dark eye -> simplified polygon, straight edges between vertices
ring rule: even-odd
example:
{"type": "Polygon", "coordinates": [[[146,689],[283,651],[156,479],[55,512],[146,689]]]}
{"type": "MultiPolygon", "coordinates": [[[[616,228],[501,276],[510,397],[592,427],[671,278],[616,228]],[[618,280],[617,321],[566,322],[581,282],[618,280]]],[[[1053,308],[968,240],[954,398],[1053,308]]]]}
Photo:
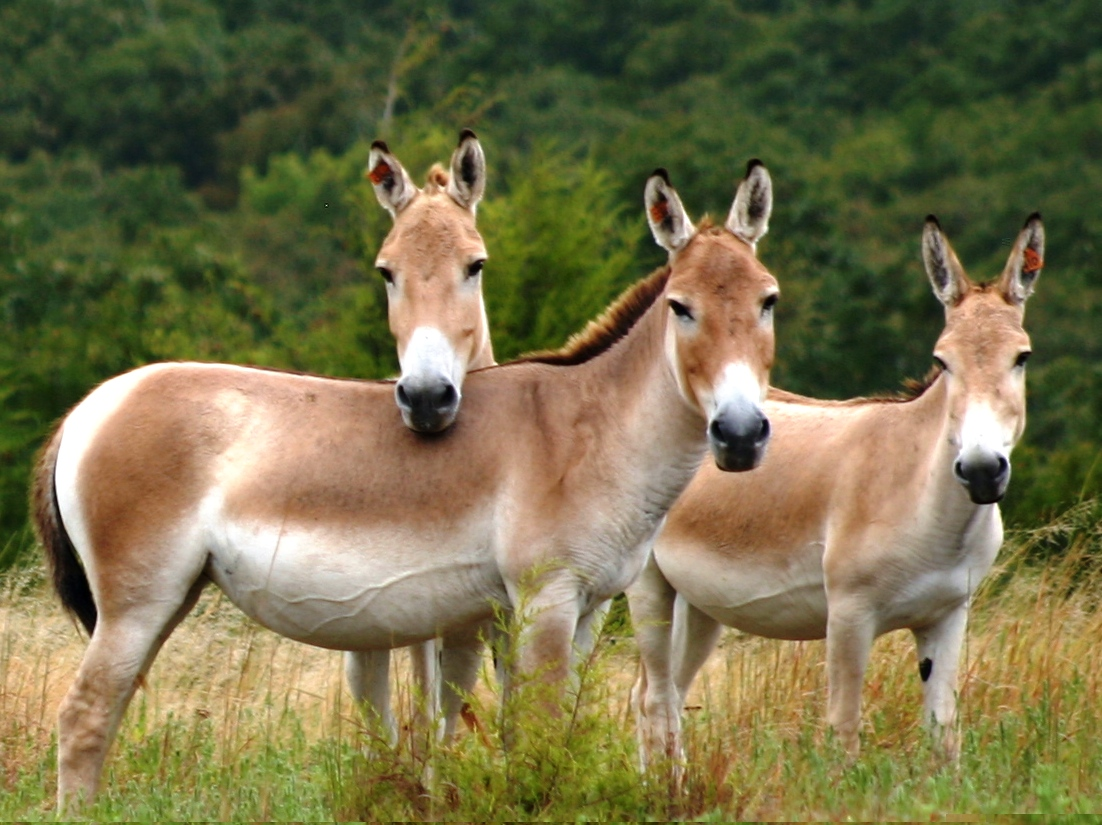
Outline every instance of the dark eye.
{"type": "Polygon", "coordinates": [[[385,267],[380,266],[376,268],[387,284],[393,284],[394,280],[392,271],[385,267]]]}
{"type": "Polygon", "coordinates": [[[477,260],[467,266],[466,279],[472,279],[477,277],[481,274],[486,260],[477,260]]]}
{"type": "Polygon", "coordinates": [[[772,313],[779,297],[778,293],[773,293],[765,298],[763,302],[761,313],[763,317],[767,316],[772,313]]]}
{"type": "Polygon", "coordinates": [[[1024,351],[1019,353],[1015,361],[1015,367],[1020,368],[1025,366],[1031,354],[1031,351],[1024,351]]]}
{"type": "Polygon", "coordinates": [[[686,321],[692,321],[694,318],[692,311],[684,304],[674,299],[669,299],[669,305],[671,310],[678,319],[686,321]]]}
{"type": "Polygon", "coordinates": [[[934,362],[938,368],[944,372],[948,373],[949,370],[945,362],[939,357],[935,355],[933,358],[934,362]]]}

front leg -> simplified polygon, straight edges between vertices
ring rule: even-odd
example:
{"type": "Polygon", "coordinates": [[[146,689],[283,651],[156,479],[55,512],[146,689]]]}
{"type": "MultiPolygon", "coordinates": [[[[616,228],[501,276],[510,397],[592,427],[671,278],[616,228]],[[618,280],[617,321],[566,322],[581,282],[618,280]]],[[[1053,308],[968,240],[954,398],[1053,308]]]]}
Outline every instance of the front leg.
{"type": "Polygon", "coordinates": [[[967,622],[968,608],[967,603],[947,614],[938,622],[925,628],[912,630],[916,641],[920,677],[923,689],[924,722],[938,739],[945,755],[950,761],[958,761],[960,754],[960,740],[957,722],[957,688],[959,664],[967,622]]]}
{"type": "Polygon", "coordinates": [[[827,655],[828,687],[828,703],[827,722],[834,730],[850,758],[856,758],[860,750],[859,732],[861,719],[861,695],[868,659],[875,633],[873,612],[858,599],[851,599],[832,601],[828,590],[827,655]]]}
{"type": "MultiPolygon", "coordinates": [[[[577,583],[571,577],[557,577],[541,583],[540,587],[526,603],[520,605],[517,610],[518,627],[517,660],[519,674],[526,679],[535,679],[553,687],[553,691],[559,699],[565,691],[571,671],[573,642],[580,615],[577,583]]],[[[560,712],[556,700],[554,714],[560,712]]]]}
{"type": "Polygon", "coordinates": [[[644,767],[653,759],[681,757],[680,712],[681,699],[673,677],[672,626],[676,593],[662,573],[651,554],[636,581],[627,591],[627,595],[635,638],[640,652],[640,678],[633,692],[641,759],[644,767]]]}

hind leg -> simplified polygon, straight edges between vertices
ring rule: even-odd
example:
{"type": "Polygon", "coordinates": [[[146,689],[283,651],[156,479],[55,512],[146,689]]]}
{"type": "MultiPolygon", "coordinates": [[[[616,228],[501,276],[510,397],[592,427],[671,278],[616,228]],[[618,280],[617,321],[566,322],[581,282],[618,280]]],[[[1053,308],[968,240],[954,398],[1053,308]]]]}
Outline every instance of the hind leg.
{"type": "Polygon", "coordinates": [[[397,724],[390,706],[390,688],[389,675],[391,654],[390,650],[373,650],[369,651],[351,651],[344,654],[345,675],[354,701],[361,712],[370,715],[372,721],[377,722],[386,734],[391,745],[397,743],[397,724]]]}
{"type": "Polygon", "coordinates": [[[482,661],[482,656],[486,636],[494,633],[490,622],[446,635],[443,640],[443,649],[441,659],[441,701],[443,713],[443,738],[447,742],[453,738],[467,697],[474,688],[482,661]]]}
{"type": "Polygon", "coordinates": [[[626,592],[637,645],[639,650],[640,675],[632,694],[636,716],[640,759],[643,767],[664,757],[678,759],[681,755],[680,722],[681,699],[674,678],[674,648],[672,634],[676,593],[662,573],[652,554],[635,582],[626,592]]]}
{"type": "Polygon", "coordinates": [[[412,740],[414,752],[419,753],[439,738],[441,732],[438,728],[440,713],[440,702],[441,688],[439,682],[440,664],[440,655],[439,644],[435,638],[409,647],[413,683],[414,717],[412,740]]]}
{"type": "Polygon", "coordinates": [[[157,653],[172,631],[194,606],[207,580],[201,578],[193,583],[181,602],[149,601],[143,605],[100,617],[72,685],[61,704],[58,719],[58,809],[62,814],[94,796],[98,787],[106,754],[115,736],[122,716],[136,689],[139,679],[147,673],[157,653]]]}

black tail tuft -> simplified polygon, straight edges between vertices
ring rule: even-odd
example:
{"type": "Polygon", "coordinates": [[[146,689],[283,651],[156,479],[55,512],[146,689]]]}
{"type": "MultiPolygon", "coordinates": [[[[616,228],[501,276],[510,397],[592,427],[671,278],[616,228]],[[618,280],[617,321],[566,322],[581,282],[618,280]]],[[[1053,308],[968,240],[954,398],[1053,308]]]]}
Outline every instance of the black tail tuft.
{"type": "Polygon", "coordinates": [[[55,484],[55,470],[62,429],[60,423],[52,433],[37,457],[31,492],[31,507],[36,535],[44,550],[56,592],[66,610],[79,621],[90,636],[93,631],[97,620],[97,610],[87,577],[63,524],[58,507],[55,484]]]}

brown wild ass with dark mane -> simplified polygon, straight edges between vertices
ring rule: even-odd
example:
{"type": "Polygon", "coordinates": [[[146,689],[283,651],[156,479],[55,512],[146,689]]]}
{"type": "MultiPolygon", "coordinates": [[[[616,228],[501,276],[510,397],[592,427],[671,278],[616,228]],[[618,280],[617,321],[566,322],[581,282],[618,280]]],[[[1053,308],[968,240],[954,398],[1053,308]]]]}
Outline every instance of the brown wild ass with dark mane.
{"type": "Polygon", "coordinates": [[[680,755],[680,709],[694,677],[713,648],[723,625],[766,637],[791,640],[827,638],[828,720],[850,755],[858,752],[862,683],[872,642],[880,634],[907,627],[915,636],[925,715],[951,759],[960,755],[956,718],[957,673],[971,597],[995,559],[1004,534],[998,506],[1010,477],[1009,455],[1025,426],[1025,364],[1031,344],[1022,326],[1024,307],[1043,265],[1044,235],[1040,216],[1032,215],[1018,237],[1000,279],[982,286],[969,280],[933,217],[927,218],[922,245],[926,271],[945,312],[946,325],[934,349],[936,369],[926,385],[906,398],[821,401],[771,389],[765,408],[775,430],[764,467],[747,477],[724,476],[704,466],[670,513],[646,568],[628,594],[642,666],[634,697],[643,754],[680,755]]]}
{"type": "Polygon", "coordinates": [[[670,254],[669,264],[639,283],[563,350],[467,375],[462,410],[454,425],[430,440],[407,429],[394,406],[394,383],[334,379],[215,364],[167,363],[147,366],[111,379],[94,390],[61,422],[41,453],[33,485],[35,524],[62,600],[92,634],[84,658],[59,711],[58,796],[62,811],[94,794],[122,713],[163,642],[212,581],[248,616],[286,637],[337,650],[382,650],[428,640],[486,622],[496,605],[516,606],[527,586],[517,666],[561,686],[570,668],[571,647],[579,620],[633,581],[670,506],[692,478],[708,448],[722,470],[750,470],[760,462],[770,430],[761,409],[774,352],[772,313],[777,284],[753,252],[766,227],[772,191],[764,168],[754,162],[738,191],[725,227],[694,229],[663,171],[648,179],[644,198],[653,233],[670,254]]]}

